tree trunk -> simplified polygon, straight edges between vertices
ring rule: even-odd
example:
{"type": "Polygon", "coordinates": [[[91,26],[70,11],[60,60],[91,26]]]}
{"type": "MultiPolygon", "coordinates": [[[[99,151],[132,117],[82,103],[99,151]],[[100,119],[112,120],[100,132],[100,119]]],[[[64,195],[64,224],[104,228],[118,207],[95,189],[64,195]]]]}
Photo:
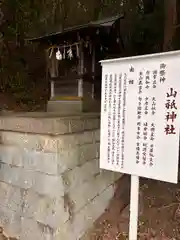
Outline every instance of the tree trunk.
{"type": "Polygon", "coordinates": [[[166,51],[173,50],[173,43],[172,43],[174,35],[175,35],[175,29],[174,27],[176,23],[177,16],[176,5],[176,1],[178,0],[166,0],[164,1],[165,7],[165,16],[164,33],[164,38],[163,51],[166,51]]]}

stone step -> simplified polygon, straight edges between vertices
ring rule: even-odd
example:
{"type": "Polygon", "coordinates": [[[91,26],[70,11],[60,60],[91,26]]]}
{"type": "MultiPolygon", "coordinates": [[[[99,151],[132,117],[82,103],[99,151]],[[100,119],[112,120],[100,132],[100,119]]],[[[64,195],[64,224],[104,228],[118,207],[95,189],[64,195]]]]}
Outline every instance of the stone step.
{"type": "Polygon", "coordinates": [[[0,173],[0,182],[3,182],[22,189],[31,189],[35,192],[39,194],[45,195],[53,197],[63,196],[65,194],[65,190],[64,181],[62,175],[56,176],[58,175],[50,175],[37,172],[31,170],[27,170],[23,168],[17,167],[13,167],[9,165],[5,164],[1,164],[0,173]]]}
{"type": "Polygon", "coordinates": [[[73,206],[73,212],[77,213],[80,209],[84,207],[86,204],[99,195],[106,189],[111,185],[114,183],[123,176],[123,174],[115,172],[108,171],[104,171],[100,170],[100,172],[97,176],[93,176],[90,180],[81,184],[79,184],[79,188],[75,188],[69,191],[69,197],[72,201],[74,203],[73,206]]]}
{"type": "Polygon", "coordinates": [[[103,214],[104,210],[108,207],[109,203],[112,198],[114,194],[114,186],[110,185],[107,189],[100,194],[91,201],[75,215],[71,221],[69,221],[60,228],[58,233],[55,239],[57,240],[62,239],[70,240],[73,239],[80,239],[87,230],[92,227],[94,222],[97,218],[103,214]]]}
{"type": "MultiPolygon", "coordinates": [[[[50,152],[38,151],[40,152],[34,150],[21,148],[16,146],[6,145],[0,145],[0,162],[9,165],[13,167],[22,167],[27,170],[32,170],[37,172],[41,172],[47,174],[56,175],[61,174],[69,170],[71,170],[79,166],[79,168],[85,163],[95,159],[99,159],[99,143],[94,144],[90,144],[78,145],[71,149],[65,149],[57,153],[55,152],[50,152]]],[[[78,167],[75,171],[79,172],[78,167]]]]}
{"type": "Polygon", "coordinates": [[[47,111],[50,112],[54,112],[67,113],[76,114],[74,113],[79,113],[83,112],[83,106],[81,101],[59,101],[55,100],[57,101],[48,101],[47,107],[47,111]]]}
{"type": "Polygon", "coordinates": [[[33,134],[16,132],[4,131],[1,132],[1,138],[0,140],[2,145],[9,145],[18,146],[25,149],[29,149],[34,150],[48,152],[57,152],[74,147],[77,145],[81,145],[99,142],[100,135],[100,131],[99,130],[96,130],[92,131],[85,131],[80,133],[76,133],[63,135],[53,136],[47,135],[33,134]]]}
{"type": "Polygon", "coordinates": [[[18,114],[12,113],[14,114],[1,115],[0,120],[0,130],[4,131],[27,132],[25,133],[49,134],[54,135],[81,132],[86,131],[84,130],[98,129],[100,125],[100,118],[99,114],[93,113],[90,114],[86,113],[79,115],[60,115],[53,113],[26,113],[18,114]]]}

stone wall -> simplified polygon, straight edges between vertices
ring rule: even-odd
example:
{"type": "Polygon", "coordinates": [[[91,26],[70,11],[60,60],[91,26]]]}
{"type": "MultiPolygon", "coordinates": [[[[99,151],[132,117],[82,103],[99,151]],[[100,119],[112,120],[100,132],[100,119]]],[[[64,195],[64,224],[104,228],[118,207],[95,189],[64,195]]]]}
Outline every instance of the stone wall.
{"type": "Polygon", "coordinates": [[[87,114],[81,116],[58,117],[54,115],[32,114],[28,114],[21,116],[17,114],[16,116],[0,116],[0,123],[1,137],[0,154],[0,225],[8,235],[23,240],[79,240],[82,234],[92,226],[94,221],[102,214],[108,205],[114,194],[115,187],[114,183],[122,176],[120,174],[101,170],[99,168],[99,119],[98,115],[87,114]]]}

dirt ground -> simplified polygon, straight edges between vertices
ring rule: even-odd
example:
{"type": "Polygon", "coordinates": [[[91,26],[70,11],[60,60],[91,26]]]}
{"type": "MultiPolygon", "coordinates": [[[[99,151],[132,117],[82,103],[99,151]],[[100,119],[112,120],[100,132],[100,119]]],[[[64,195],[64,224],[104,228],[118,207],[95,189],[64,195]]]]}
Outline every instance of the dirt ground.
{"type": "MultiPolygon", "coordinates": [[[[180,240],[180,184],[171,184],[157,181],[141,179],[140,196],[139,219],[139,239],[142,240],[148,239],[149,240],[155,239],[156,240],[180,240]]],[[[95,224],[93,229],[85,236],[84,236],[83,240],[119,240],[128,239],[129,217],[129,206],[124,209],[121,213],[118,207],[118,200],[114,200],[107,211],[101,217],[95,224]]]]}

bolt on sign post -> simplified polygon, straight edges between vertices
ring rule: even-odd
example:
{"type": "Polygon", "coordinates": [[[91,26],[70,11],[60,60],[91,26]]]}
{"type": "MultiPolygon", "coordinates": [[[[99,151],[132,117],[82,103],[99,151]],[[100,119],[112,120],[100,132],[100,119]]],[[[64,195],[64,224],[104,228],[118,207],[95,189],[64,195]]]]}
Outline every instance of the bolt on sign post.
{"type": "Polygon", "coordinates": [[[125,173],[131,175],[131,188],[130,217],[129,240],[137,240],[138,218],[139,177],[159,180],[173,183],[177,183],[178,175],[179,132],[180,122],[180,51],[171,52],[118,59],[107,60],[101,61],[102,69],[102,91],[101,114],[101,134],[100,157],[100,168],[125,173]]]}

